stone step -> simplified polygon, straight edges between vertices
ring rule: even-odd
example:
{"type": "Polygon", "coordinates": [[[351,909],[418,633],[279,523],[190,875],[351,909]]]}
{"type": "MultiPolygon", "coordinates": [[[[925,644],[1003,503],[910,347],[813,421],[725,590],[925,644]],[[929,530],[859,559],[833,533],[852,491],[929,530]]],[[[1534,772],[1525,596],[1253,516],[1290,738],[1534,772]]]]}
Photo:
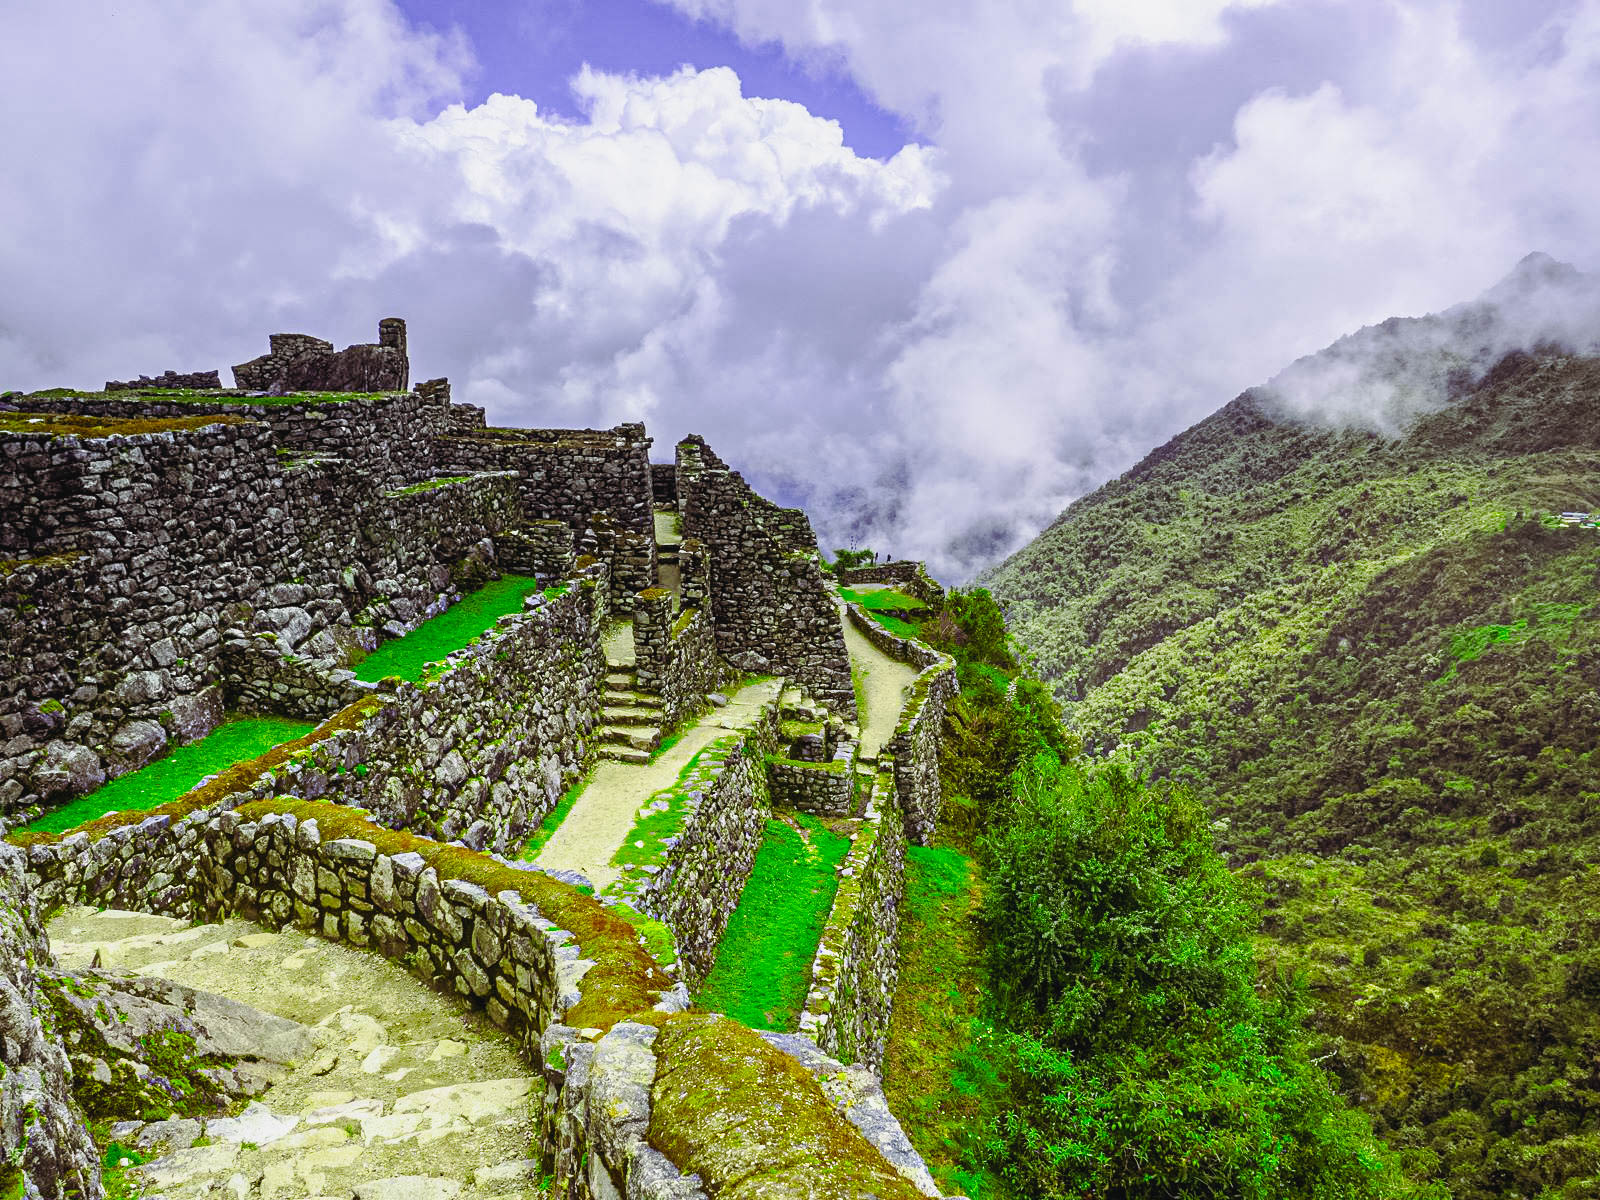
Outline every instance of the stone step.
{"type": "Polygon", "coordinates": [[[663,707],[662,699],[657,695],[629,690],[609,689],[604,693],[603,704],[607,706],[629,707],[653,709],[659,714],[663,707]]]}
{"type": "Polygon", "coordinates": [[[612,743],[600,745],[597,751],[597,756],[602,759],[621,762],[636,765],[647,765],[651,760],[651,755],[648,751],[644,751],[612,743]]]}
{"type": "Polygon", "coordinates": [[[600,729],[600,739],[603,743],[618,744],[647,752],[654,749],[660,740],[659,728],[644,728],[607,724],[600,729]]]}
{"type": "Polygon", "coordinates": [[[637,672],[635,667],[624,670],[619,670],[615,664],[608,664],[610,669],[605,677],[605,682],[608,687],[616,690],[631,691],[636,685],[637,672]]]}
{"type": "Polygon", "coordinates": [[[659,708],[652,709],[640,706],[608,704],[603,708],[602,719],[605,725],[634,726],[650,726],[659,730],[662,714],[659,708]]]}

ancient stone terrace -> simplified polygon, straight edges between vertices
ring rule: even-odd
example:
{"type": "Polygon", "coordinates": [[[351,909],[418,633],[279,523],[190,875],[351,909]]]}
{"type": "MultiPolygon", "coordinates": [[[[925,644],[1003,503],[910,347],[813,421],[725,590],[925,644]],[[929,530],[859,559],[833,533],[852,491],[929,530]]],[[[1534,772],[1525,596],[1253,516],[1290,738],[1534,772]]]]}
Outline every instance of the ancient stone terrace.
{"type": "MultiPolygon", "coordinates": [[[[238,918],[374,950],[471,1006],[513,1037],[537,1082],[532,1152],[562,1197],[934,1196],[930,1179],[884,1106],[875,1082],[894,986],[905,845],[931,839],[941,806],[935,739],[955,677],[948,658],[883,632],[856,609],[846,625],[804,514],[765,502],[698,437],[679,444],[674,463],[651,463],[645,430],[496,430],[434,379],[408,392],[289,391],[349,382],[348,362],[297,336],[273,339],[272,383],[261,360],[235,370],[241,388],[0,395],[0,823],[19,824],[203,737],[229,714],[264,711],[316,723],[310,732],[213,775],[154,809],[107,814],[63,833],[17,832],[0,851],[5,906],[22,923],[0,929],[0,982],[15,998],[0,1034],[39,1065],[0,1081],[0,1151],[27,1104],[51,1114],[51,1133],[27,1149],[28,1194],[98,1193],[61,1093],[73,1080],[39,1036],[40,907],[81,904],[198,920],[238,918]],[[765,830],[797,813],[826,818],[850,846],[796,1020],[761,1038],[732,1020],[689,1011],[743,890],[765,830]],[[380,644],[424,634],[488,578],[525,575],[523,606],[416,673],[385,678],[349,669],[380,644]],[[584,846],[593,880],[571,875],[571,845],[584,846]],[[683,750],[657,748],[671,729],[683,750]]],[[[404,356],[404,324],[387,320],[378,348],[404,356]]]]}

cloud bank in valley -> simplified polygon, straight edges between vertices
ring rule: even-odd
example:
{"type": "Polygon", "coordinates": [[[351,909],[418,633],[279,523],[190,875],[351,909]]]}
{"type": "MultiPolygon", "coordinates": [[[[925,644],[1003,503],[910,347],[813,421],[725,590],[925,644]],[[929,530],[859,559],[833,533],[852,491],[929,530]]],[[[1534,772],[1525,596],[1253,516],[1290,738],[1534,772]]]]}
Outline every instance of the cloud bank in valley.
{"type": "MultiPolygon", "coordinates": [[[[662,453],[683,432],[703,431],[764,490],[811,508],[829,545],[874,544],[958,578],[1013,548],[1068,503],[1241,390],[1364,323],[1436,310],[1482,292],[1534,247],[1592,270],[1598,262],[1600,2],[1424,0],[1038,4],[1035,0],[933,0],[910,25],[891,0],[673,0],[684,13],[848,72],[876,103],[909,119],[920,139],[886,160],[855,155],[839,127],[785,101],[746,96],[734,72],[707,62],[658,78],[581,71],[572,82],[585,119],[560,119],[513,95],[460,106],[471,46],[413,28],[387,0],[243,0],[187,12],[136,0],[110,14],[71,2],[12,14],[0,57],[13,107],[0,141],[15,186],[0,191],[0,385],[44,386],[243,361],[280,328],[366,341],[378,315],[407,316],[418,376],[445,374],[498,422],[528,424],[650,423],[662,453]]],[[[1323,412],[1340,389],[1298,393],[1323,412]]]]}

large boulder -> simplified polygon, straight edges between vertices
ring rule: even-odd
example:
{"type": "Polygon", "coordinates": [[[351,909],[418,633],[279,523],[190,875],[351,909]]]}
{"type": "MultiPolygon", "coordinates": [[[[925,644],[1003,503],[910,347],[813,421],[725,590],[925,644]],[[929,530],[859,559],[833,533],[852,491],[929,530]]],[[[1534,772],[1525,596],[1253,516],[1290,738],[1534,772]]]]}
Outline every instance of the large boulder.
{"type": "Polygon", "coordinates": [[[174,1113],[186,1116],[215,1111],[240,1098],[258,1094],[313,1048],[313,1035],[307,1027],[226,998],[153,977],[124,975],[88,968],[76,972],[50,971],[40,973],[40,985],[53,1007],[55,1022],[72,1064],[75,1096],[86,1112],[95,1117],[160,1119],[174,1113]]]}
{"type": "Polygon", "coordinates": [[[59,740],[48,743],[44,755],[34,768],[30,777],[33,789],[45,799],[58,799],[87,794],[106,780],[106,771],[98,755],[88,747],[75,743],[59,740]]]}

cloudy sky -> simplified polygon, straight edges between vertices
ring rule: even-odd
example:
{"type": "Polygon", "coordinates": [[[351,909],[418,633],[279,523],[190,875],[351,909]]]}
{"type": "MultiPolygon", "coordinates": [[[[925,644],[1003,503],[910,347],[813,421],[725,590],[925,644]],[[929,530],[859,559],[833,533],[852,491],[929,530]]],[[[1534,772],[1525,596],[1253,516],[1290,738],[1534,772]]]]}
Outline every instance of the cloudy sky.
{"type": "Polygon", "coordinates": [[[595,425],[645,419],[664,459],[681,433],[699,431],[767,493],[811,508],[829,545],[857,543],[928,560],[954,579],[1012,549],[1071,500],[1292,359],[1386,315],[1427,313],[1484,291],[1534,248],[1593,271],[1600,260],[1600,0],[453,0],[0,1],[5,120],[0,122],[0,387],[99,385],[106,377],[225,366],[263,352],[268,331],[303,329],[342,343],[371,340],[379,315],[409,319],[415,379],[443,374],[500,424],[595,425]]]}

